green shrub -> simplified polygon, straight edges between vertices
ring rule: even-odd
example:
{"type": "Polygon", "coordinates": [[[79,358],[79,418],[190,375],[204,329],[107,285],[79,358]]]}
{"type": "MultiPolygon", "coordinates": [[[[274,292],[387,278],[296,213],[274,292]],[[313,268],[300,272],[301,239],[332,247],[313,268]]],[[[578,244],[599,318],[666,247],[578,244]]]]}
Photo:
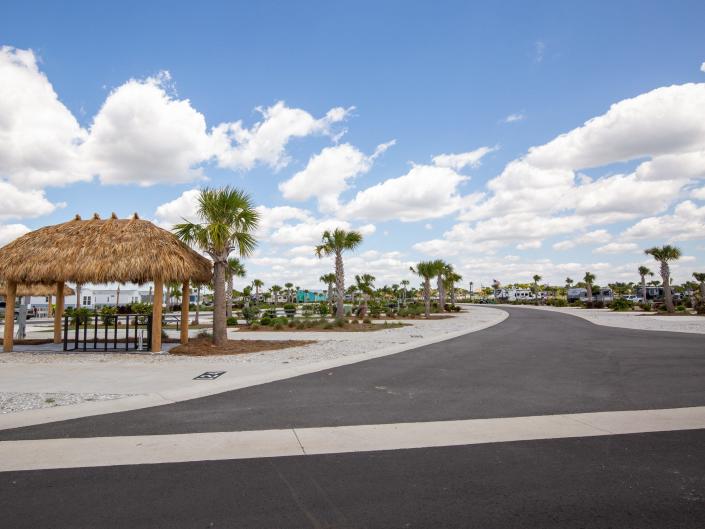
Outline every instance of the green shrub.
{"type": "Polygon", "coordinates": [[[248,323],[252,323],[256,319],[260,312],[257,308],[250,306],[248,307],[243,307],[242,311],[243,317],[248,323]]]}
{"type": "Polygon", "coordinates": [[[362,320],[364,324],[371,324],[372,322],[370,318],[365,318],[362,320]]]}
{"type": "Polygon", "coordinates": [[[285,303],[283,306],[284,310],[296,310],[296,305],[292,303],[285,303]]]}
{"type": "Polygon", "coordinates": [[[272,319],[268,316],[264,316],[260,319],[259,323],[263,326],[270,326],[272,323],[272,319]]]}
{"type": "Polygon", "coordinates": [[[326,316],[330,313],[330,309],[328,305],[327,304],[321,303],[318,307],[318,313],[322,316],[326,316]]]}
{"type": "Polygon", "coordinates": [[[103,325],[108,326],[115,324],[115,316],[117,313],[117,308],[112,306],[105,306],[100,309],[100,315],[103,325]]]}
{"type": "Polygon", "coordinates": [[[679,305],[676,307],[676,311],[681,312],[686,312],[686,310],[687,310],[685,305],[679,305]]]}
{"type": "Polygon", "coordinates": [[[610,305],[610,309],[613,311],[622,312],[629,311],[633,310],[634,304],[630,301],[623,298],[618,298],[613,301],[610,305]]]}
{"type": "Polygon", "coordinates": [[[274,324],[273,328],[276,330],[281,330],[285,327],[284,326],[281,322],[278,322],[274,324]]]}
{"type": "Polygon", "coordinates": [[[327,322],[323,325],[323,329],[332,329],[336,326],[331,322],[327,322]]]}
{"type": "Polygon", "coordinates": [[[231,326],[233,326],[238,325],[238,321],[236,317],[228,317],[226,321],[226,325],[231,326]]]}
{"type": "Polygon", "coordinates": [[[254,331],[259,329],[260,327],[261,326],[257,323],[255,322],[250,325],[250,329],[254,331]]]}

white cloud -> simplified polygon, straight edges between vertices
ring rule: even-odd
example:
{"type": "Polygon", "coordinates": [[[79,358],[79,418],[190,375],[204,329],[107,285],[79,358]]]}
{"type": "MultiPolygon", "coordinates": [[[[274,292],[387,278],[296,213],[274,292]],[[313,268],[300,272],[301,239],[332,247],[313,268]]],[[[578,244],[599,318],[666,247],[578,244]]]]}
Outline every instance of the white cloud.
{"type": "Polygon", "coordinates": [[[456,211],[464,205],[464,198],[458,193],[458,185],[469,178],[449,168],[426,165],[414,165],[407,174],[387,180],[358,192],[353,199],[338,209],[338,215],[342,218],[362,218],[380,220],[399,219],[403,221],[412,221],[442,217],[456,211]]]}
{"type": "Polygon", "coordinates": [[[17,238],[29,232],[30,230],[29,228],[21,224],[12,224],[4,225],[0,224],[0,247],[5,245],[17,238]]]}
{"type": "Polygon", "coordinates": [[[530,240],[517,244],[515,249],[522,250],[537,249],[541,248],[542,244],[542,240],[530,240]]]}
{"type": "Polygon", "coordinates": [[[642,249],[635,243],[623,243],[613,242],[597,248],[592,252],[602,254],[618,254],[638,252],[642,249]]]}
{"type": "Polygon", "coordinates": [[[445,167],[457,170],[461,170],[468,166],[472,168],[478,167],[481,163],[482,158],[488,154],[497,150],[500,147],[488,147],[484,146],[474,150],[465,153],[449,154],[442,154],[432,157],[433,164],[439,167],[445,167]]]}
{"type": "Polygon", "coordinates": [[[700,67],[700,70],[703,72],[705,72],[705,62],[703,62],[700,67]]]}
{"type": "Polygon", "coordinates": [[[316,219],[311,217],[305,221],[292,224],[290,223],[284,224],[272,231],[268,238],[271,243],[279,245],[294,245],[299,246],[307,244],[313,245],[320,242],[322,233],[326,230],[333,230],[337,228],[348,230],[356,229],[364,235],[369,235],[375,231],[375,226],[371,224],[355,227],[349,222],[336,219],[316,219]]]}
{"type": "Polygon", "coordinates": [[[705,200],[705,187],[703,187],[692,190],[690,196],[695,199],[700,200],[705,200]]]}
{"type": "Polygon", "coordinates": [[[562,251],[563,250],[571,249],[577,246],[593,245],[598,244],[604,244],[611,240],[611,235],[606,229],[600,229],[585,233],[572,239],[558,242],[552,246],[554,250],[562,251]]]}
{"type": "Polygon", "coordinates": [[[705,232],[705,206],[697,207],[692,201],[683,201],[675,207],[673,214],[644,218],[624,231],[622,235],[624,239],[645,239],[675,241],[702,239],[705,232]]]}
{"type": "Polygon", "coordinates": [[[524,120],[526,118],[525,114],[521,113],[512,113],[505,117],[502,121],[505,123],[510,123],[524,120]]]}
{"type": "Polygon", "coordinates": [[[377,147],[374,153],[368,156],[352,145],[347,143],[325,148],[319,153],[310,158],[306,167],[295,174],[290,179],[279,184],[279,188],[285,198],[293,200],[305,200],[312,197],[317,197],[319,209],[324,212],[333,212],[339,207],[338,200],[341,193],[348,188],[350,180],[369,171],[375,159],[395,143],[391,141],[377,147]]]}
{"type": "Polygon", "coordinates": [[[37,190],[22,190],[7,182],[0,181],[0,220],[36,217],[48,214],[52,212],[58,207],[64,207],[65,203],[56,205],[47,200],[43,191],[37,190]]]}
{"type": "Polygon", "coordinates": [[[185,220],[192,222],[198,221],[197,211],[198,209],[198,198],[200,191],[197,189],[192,189],[184,192],[177,198],[161,205],[157,207],[155,214],[156,220],[158,224],[170,230],[172,226],[185,220]]]}
{"type": "Polygon", "coordinates": [[[188,100],[175,99],[167,93],[170,78],[167,71],[142,81],[133,79],[112,91],[94,119],[89,136],[82,149],[87,162],[93,172],[98,174],[103,184],[137,184],[145,186],[161,183],[180,183],[203,179],[203,174],[200,165],[212,156],[212,143],[207,131],[205,117],[193,108],[188,100]]]}
{"type": "Polygon", "coordinates": [[[543,61],[545,54],[546,49],[546,45],[543,41],[539,40],[534,43],[534,53],[533,57],[535,62],[540,63],[543,61]]]}
{"type": "Polygon", "coordinates": [[[345,120],[354,109],[338,107],[329,110],[324,117],[317,119],[307,112],[301,109],[287,107],[282,100],[267,108],[257,108],[263,119],[248,129],[239,121],[232,123],[222,123],[213,129],[213,138],[219,166],[232,169],[252,169],[259,161],[277,170],[286,166],[290,160],[285,150],[287,144],[293,138],[299,138],[314,134],[332,134],[331,125],[345,120]]]}
{"type": "Polygon", "coordinates": [[[6,177],[16,184],[28,187],[60,186],[76,181],[90,179],[90,174],[84,171],[79,155],[79,145],[88,136],[69,110],[62,104],[52,86],[44,74],[39,71],[36,58],[32,50],[20,50],[5,46],[0,48],[0,177],[6,177]]]}

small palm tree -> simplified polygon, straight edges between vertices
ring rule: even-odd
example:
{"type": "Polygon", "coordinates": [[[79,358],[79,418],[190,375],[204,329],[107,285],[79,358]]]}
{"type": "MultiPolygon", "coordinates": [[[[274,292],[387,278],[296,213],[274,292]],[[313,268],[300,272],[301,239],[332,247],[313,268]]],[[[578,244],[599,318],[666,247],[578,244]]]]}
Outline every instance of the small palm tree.
{"type": "Polygon", "coordinates": [[[450,292],[451,304],[455,305],[456,301],[456,284],[462,281],[462,276],[453,270],[452,265],[449,265],[449,270],[446,271],[445,280],[445,287],[448,292],[450,292]]]}
{"type": "MultiPolygon", "coordinates": [[[[322,235],[321,244],[315,247],[315,253],[320,259],[324,256],[333,256],[335,265],[336,287],[338,293],[345,292],[344,277],[344,265],[342,255],[347,250],[354,250],[362,243],[363,239],[362,234],[356,231],[348,231],[338,228],[333,231],[326,230],[322,235]]],[[[341,319],[345,317],[344,300],[342,295],[338,295],[336,302],[336,318],[341,319]]]]}
{"type": "Polygon", "coordinates": [[[693,276],[699,284],[700,294],[700,304],[701,306],[705,305],[705,273],[701,273],[695,272],[693,276]]]}
{"type": "Polygon", "coordinates": [[[255,303],[259,305],[259,298],[260,288],[264,287],[264,282],[259,279],[255,279],[252,281],[252,285],[255,290],[255,303]]]}
{"type": "Polygon", "coordinates": [[[641,266],[637,269],[641,279],[642,293],[642,298],[644,303],[648,302],[647,301],[646,280],[646,276],[653,276],[654,274],[647,266],[641,266]]]}
{"type": "Polygon", "coordinates": [[[593,300],[592,289],[593,282],[595,281],[596,277],[595,275],[587,271],[583,279],[586,285],[588,303],[592,303],[593,300]]]}
{"type": "Polygon", "coordinates": [[[294,285],[290,282],[286,282],[284,286],[286,290],[288,303],[291,303],[293,294],[292,289],[294,285]]]}
{"type": "Polygon", "coordinates": [[[683,255],[679,248],[669,245],[665,245],[661,247],[653,247],[645,250],[645,254],[653,256],[655,260],[660,263],[660,274],[662,278],[664,293],[664,298],[667,310],[670,314],[675,312],[670,285],[670,269],[669,262],[678,260],[683,255]]]}
{"type": "Polygon", "coordinates": [[[572,278],[568,277],[565,279],[566,287],[566,299],[568,296],[568,291],[574,283],[574,281],[572,278]]]}
{"type": "Polygon", "coordinates": [[[214,263],[214,300],[213,323],[213,341],[215,345],[223,345],[227,340],[227,330],[225,312],[225,272],[229,255],[236,251],[241,258],[251,255],[256,246],[257,242],[253,234],[258,227],[259,216],[249,195],[242,191],[228,186],[220,189],[205,188],[199,193],[197,214],[202,222],[186,222],[178,224],[174,227],[175,234],[186,243],[198,247],[209,255],[214,263]]]}
{"type": "Polygon", "coordinates": [[[410,271],[416,274],[423,279],[423,295],[425,307],[425,313],[426,319],[430,317],[431,286],[431,278],[437,275],[437,263],[434,261],[421,261],[416,266],[416,268],[410,266],[410,271]]]}
{"type": "Polygon", "coordinates": [[[334,273],[323,274],[319,279],[319,281],[327,285],[327,299],[328,303],[332,306],[333,302],[333,286],[336,282],[336,278],[334,273]]]}
{"type": "Polygon", "coordinates": [[[362,293],[362,302],[359,313],[360,317],[365,318],[368,310],[368,298],[373,295],[375,277],[369,274],[364,274],[360,275],[356,275],[355,279],[358,290],[362,293]]]}
{"type": "Polygon", "coordinates": [[[271,285],[270,290],[274,299],[274,303],[276,307],[277,303],[278,305],[280,293],[283,291],[282,287],[278,285],[271,285]]]}
{"type": "Polygon", "coordinates": [[[439,300],[439,311],[444,313],[445,309],[445,301],[446,295],[444,281],[445,276],[448,270],[449,264],[442,260],[438,259],[438,260],[433,261],[436,271],[435,277],[436,275],[437,284],[436,284],[439,300]]]}
{"type": "Polygon", "coordinates": [[[534,284],[533,288],[534,292],[534,294],[536,297],[536,303],[538,306],[538,295],[539,287],[538,283],[542,278],[542,276],[535,274],[533,277],[534,284]]]}
{"type": "Polygon", "coordinates": [[[405,279],[405,280],[400,281],[400,284],[402,288],[402,303],[405,304],[406,302],[407,293],[407,289],[410,284],[410,281],[405,279]]]}
{"type": "Polygon", "coordinates": [[[234,286],[233,282],[235,277],[242,278],[246,276],[246,270],[244,264],[236,257],[230,257],[227,262],[226,273],[226,318],[232,317],[232,302],[234,286]]]}

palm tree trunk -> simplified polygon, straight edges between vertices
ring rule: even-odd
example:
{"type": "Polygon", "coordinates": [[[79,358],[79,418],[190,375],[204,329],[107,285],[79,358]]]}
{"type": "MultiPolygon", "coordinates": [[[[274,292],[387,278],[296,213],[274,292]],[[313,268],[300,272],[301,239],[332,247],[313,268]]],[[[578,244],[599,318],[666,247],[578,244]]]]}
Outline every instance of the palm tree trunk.
{"type": "Polygon", "coordinates": [[[672,295],[670,287],[670,269],[668,263],[665,261],[663,261],[660,268],[662,279],[664,291],[664,298],[668,313],[675,313],[675,307],[673,302],[672,295]]]}
{"type": "Polygon", "coordinates": [[[232,302],[233,280],[233,275],[231,271],[226,271],[226,285],[227,289],[225,293],[226,305],[226,319],[232,317],[232,302]]]}
{"type": "Polygon", "coordinates": [[[646,285],[645,276],[642,276],[642,282],[641,280],[642,286],[642,301],[645,305],[647,302],[646,285]]]}
{"type": "MultiPolygon", "coordinates": [[[[338,292],[342,293],[345,291],[344,286],[344,269],[342,255],[341,251],[336,251],[335,258],[335,266],[336,284],[338,292]]],[[[344,297],[341,293],[336,299],[336,318],[341,319],[345,318],[344,297]]]]}
{"type": "Polygon", "coordinates": [[[213,343],[218,346],[223,345],[227,342],[227,331],[225,313],[225,272],[227,255],[221,257],[214,262],[214,297],[213,320],[213,343]]]}
{"type": "Polygon", "coordinates": [[[430,318],[430,308],[431,300],[430,302],[431,292],[430,279],[426,278],[424,282],[424,292],[425,314],[426,318],[430,318]]]}
{"type": "Polygon", "coordinates": [[[439,312],[445,312],[445,291],[443,282],[443,278],[440,274],[437,279],[437,286],[439,298],[439,312]]]}
{"type": "Polygon", "coordinates": [[[194,322],[197,326],[200,322],[200,315],[201,293],[201,285],[199,284],[197,288],[197,295],[196,312],[194,322]]]}
{"type": "Polygon", "coordinates": [[[452,284],[451,287],[451,302],[454,306],[456,303],[456,289],[454,284],[452,284]]]}
{"type": "Polygon", "coordinates": [[[588,303],[592,303],[593,299],[592,294],[592,284],[588,283],[587,286],[587,291],[588,303]]]}

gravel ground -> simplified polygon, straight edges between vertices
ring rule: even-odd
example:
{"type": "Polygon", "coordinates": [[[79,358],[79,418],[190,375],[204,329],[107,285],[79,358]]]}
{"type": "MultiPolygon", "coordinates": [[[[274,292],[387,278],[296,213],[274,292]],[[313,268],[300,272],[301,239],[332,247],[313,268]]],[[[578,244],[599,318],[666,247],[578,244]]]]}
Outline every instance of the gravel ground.
{"type": "Polygon", "coordinates": [[[110,400],[131,396],[126,394],[75,393],[0,393],[0,414],[8,413],[40,408],[45,408],[75,404],[87,401],[110,400]]]}

